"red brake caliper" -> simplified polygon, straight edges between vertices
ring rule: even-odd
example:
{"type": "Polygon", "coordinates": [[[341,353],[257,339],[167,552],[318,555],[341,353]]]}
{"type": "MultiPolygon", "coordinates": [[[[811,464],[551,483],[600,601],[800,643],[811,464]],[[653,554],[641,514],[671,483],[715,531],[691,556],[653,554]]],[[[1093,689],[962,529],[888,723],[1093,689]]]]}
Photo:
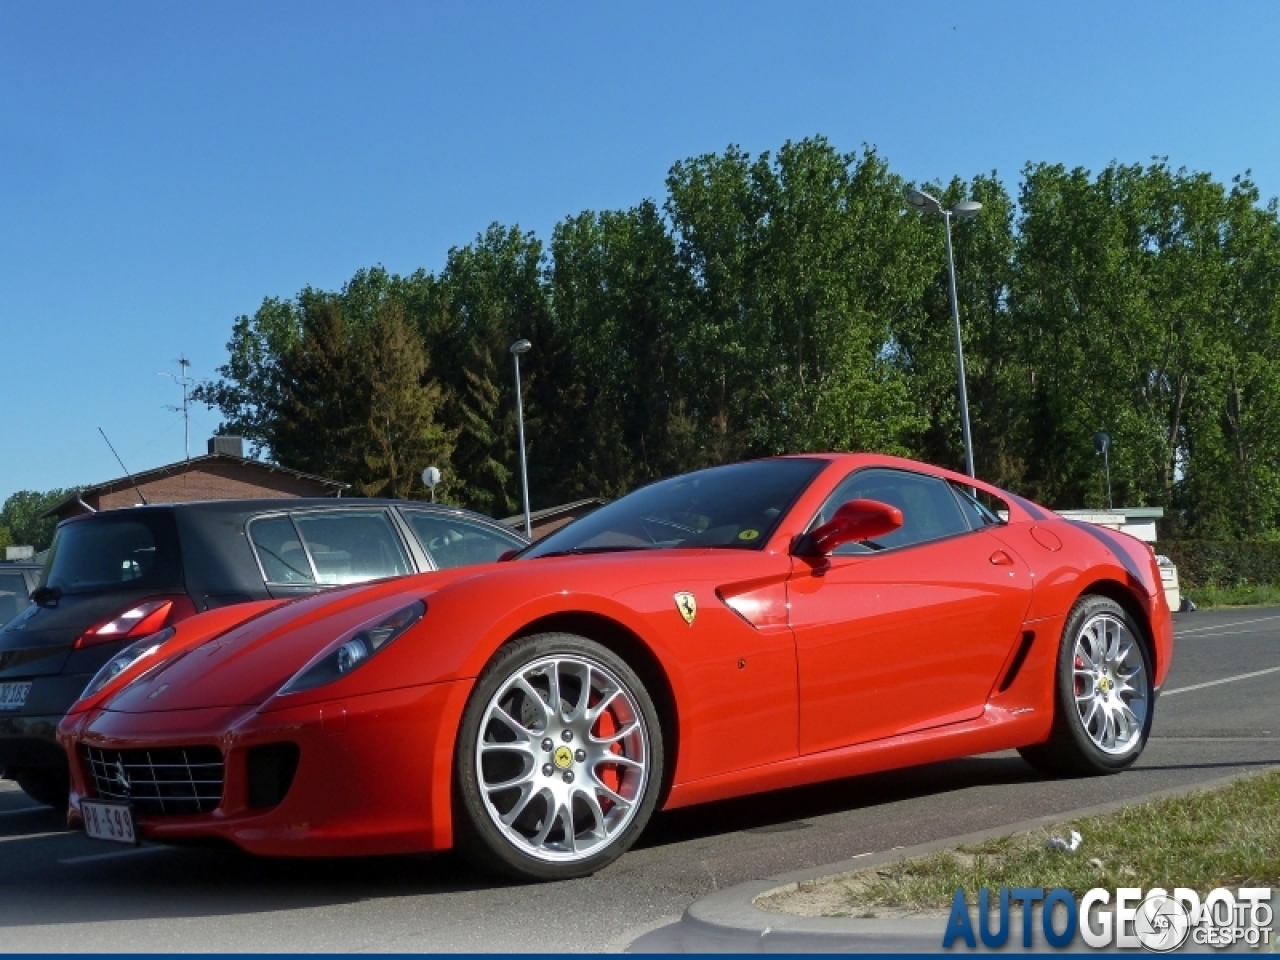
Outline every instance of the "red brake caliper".
{"type": "MultiPolygon", "coordinates": [[[[595,735],[601,738],[606,738],[616,733],[619,727],[611,709],[606,709],[597,722],[595,735]]],[[[618,793],[620,786],[620,779],[617,767],[612,765],[608,765],[598,768],[597,776],[608,789],[618,793]]],[[[602,797],[601,802],[602,809],[606,812],[612,807],[612,801],[602,797]]],[[[609,746],[609,753],[621,754],[621,746],[615,742],[609,746]]]]}

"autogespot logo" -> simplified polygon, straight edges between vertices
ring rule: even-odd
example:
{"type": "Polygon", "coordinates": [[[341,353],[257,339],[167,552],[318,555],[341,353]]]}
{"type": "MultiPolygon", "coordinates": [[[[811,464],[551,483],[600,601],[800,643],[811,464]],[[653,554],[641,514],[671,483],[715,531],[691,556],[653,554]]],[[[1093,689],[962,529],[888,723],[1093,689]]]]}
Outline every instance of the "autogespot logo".
{"type": "Polygon", "coordinates": [[[1011,938],[1011,904],[1021,904],[1021,943],[1024,948],[1035,947],[1036,913],[1045,945],[1058,949],[1068,948],[1078,938],[1091,949],[1142,948],[1155,953],[1173,952],[1189,942],[1202,946],[1223,947],[1242,943],[1252,947],[1270,945],[1273,938],[1271,888],[1213,889],[1202,902],[1196,890],[1176,887],[1171,893],[1158,887],[1144,892],[1141,888],[1093,889],[1078,900],[1065,888],[1001,888],[994,893],[985,887],[978,890],[976,918],[962,889],[957,889],[941,946],[951,950],[959,941],[969,948],[1004,948],[1011,938]]]}

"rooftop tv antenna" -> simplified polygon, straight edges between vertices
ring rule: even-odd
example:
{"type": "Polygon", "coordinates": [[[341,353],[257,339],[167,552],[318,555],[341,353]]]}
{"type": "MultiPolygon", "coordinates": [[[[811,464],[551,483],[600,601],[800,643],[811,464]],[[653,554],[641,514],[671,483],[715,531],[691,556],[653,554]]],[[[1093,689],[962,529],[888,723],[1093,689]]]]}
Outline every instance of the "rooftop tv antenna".
{"type": "Polygon", "coordinates": [[[124,472],[144,505],[149,505],[149,502],[138,486],[133,476],[124,465],[121,459],[102,428],[98,427],[99,431],[124,472]]]}
{"type": "Polygon", "coordinates": [[[189,375],[191,363],[183,354],[176,361],[180,366],[181,373],[177,375],[163,371],[157,374],[168,377],[181,387],[183,399],[181,407],[172,406],[166,408],[175,412],[181,411],[184,418],[184,439],[185,459],[190,461],[189,428],[189,388],[197,381],[189,375]]]}

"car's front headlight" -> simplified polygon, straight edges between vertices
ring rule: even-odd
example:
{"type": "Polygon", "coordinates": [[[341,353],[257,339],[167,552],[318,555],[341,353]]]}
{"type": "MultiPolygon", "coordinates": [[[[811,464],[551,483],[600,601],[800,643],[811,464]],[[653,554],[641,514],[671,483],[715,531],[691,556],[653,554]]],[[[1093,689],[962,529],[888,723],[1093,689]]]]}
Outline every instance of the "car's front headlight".
{"type": "Polygon", "coordinates": [[[94,676],[79,698],[84,699],[94,695],[106,686],[110,681],[143,658],[152,656],[177,633],[173,627],[169,627],[141,639],[130,645],[106,662],[94,676]]]}
{"type": "Polygon", "coordinates": [[[426,603],[419,600],[388,615],[383,615],[358,627],[336,640],[318,657],[305,667],[279,691],[280,696],[311,689],[334,681],[350,673],[419,621],[426,613],[426,603]]]}

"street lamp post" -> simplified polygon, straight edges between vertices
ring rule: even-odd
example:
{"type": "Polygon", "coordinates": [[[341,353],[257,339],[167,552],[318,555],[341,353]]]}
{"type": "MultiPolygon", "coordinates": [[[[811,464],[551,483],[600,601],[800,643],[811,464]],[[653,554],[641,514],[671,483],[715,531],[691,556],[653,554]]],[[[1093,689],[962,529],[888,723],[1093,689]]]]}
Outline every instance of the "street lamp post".
{"type": "Polygon", "coordinates": [[[965,452],[967,475],[976,477],[972,444],[966,383],[951,232],[951,219],[954,215],[966,220],[975,217],[983,206],[975,201],[964,201],[949,209],[944,209],[936,198],[922,191],[912,189],[906,193],[907,201],[921,213],[940,216],[944,219],[949,281],[950,304],[953,322],[961,422],[965,452]]]}
{"type": "Polygon", "coordinates": [[[1107,505],[1108,510],[1113,509],[1110,478],[1109,473],[1109,451],[1112,441],[1110,434],[1101,430],[1094,434],[1095,450],[1103,455],[1106,481],[1107,505]]]}
{"type": "Polygon", "coordinates": [[[531,350],[531,342],[526,339],[520,339],[509,346],[514,360],[518,432],[524,517],[524,526],[526,537],[532,539],[525,442],[524,435],[520,370],[520,356],[531,350]]]}

